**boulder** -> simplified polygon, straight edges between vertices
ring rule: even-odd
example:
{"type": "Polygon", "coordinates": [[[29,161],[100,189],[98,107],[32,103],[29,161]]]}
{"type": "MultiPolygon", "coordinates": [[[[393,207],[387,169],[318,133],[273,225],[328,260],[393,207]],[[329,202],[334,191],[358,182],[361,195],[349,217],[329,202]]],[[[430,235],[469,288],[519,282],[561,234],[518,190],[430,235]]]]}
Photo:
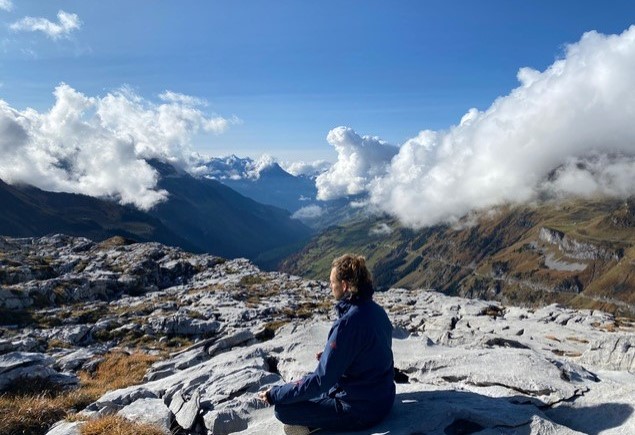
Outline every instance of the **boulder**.
{"type": "Polygon", "coordinates": [[[0,356],[0,375],[14,370],[20,368],[39,365],[49,365],[54,362],[53,358],[42,353],[18,352],[12,352],[7,354],[0,356]]]}
{"type": "Polygon", "coordinates": [[[106,349],[103,347],[95,347],[93,348],[80,348],[65,355],[58,358],[56,364],[62,371],[75,371],[81,368],[85,368],[86,363],[105,353],[106,349]]]}
{"type": "Polygon", "coordinates": [[[80,421],[70,422],[62,420],[50,428],[46,435],[81,435],[81,426],[85,423],[80,421]]]}
{"type": "Polygon", "coordinates": [[[58,372],[51,367],[55,360],[51,357],[40,353],[12,352],[7,354],[0,356],[0,392],[24,380],[42,380],[52,384],[56,384],[63,388],[73,386],[79,383],[79,379],[75,375],[58,372]]]}
{"type": "Polygon", "coordinates": [[[143,398],[135,401],[121,409],[117,414],[130,420],[137,423],[147,423],[155,425],[163,429],[164,433],[169,435],[173,416],[170,410],[161,399],[143,398]]]}
{"type": "Polygon", "coordinates": [[[194,425],[198,416],[200,407],[200,394],[198,390],[195,390],[193,394],[187,399],[180,393],[176,393],[173,397],[169,409],[175,416],[177,423],[185,430],[190,430],[194,425]]]}

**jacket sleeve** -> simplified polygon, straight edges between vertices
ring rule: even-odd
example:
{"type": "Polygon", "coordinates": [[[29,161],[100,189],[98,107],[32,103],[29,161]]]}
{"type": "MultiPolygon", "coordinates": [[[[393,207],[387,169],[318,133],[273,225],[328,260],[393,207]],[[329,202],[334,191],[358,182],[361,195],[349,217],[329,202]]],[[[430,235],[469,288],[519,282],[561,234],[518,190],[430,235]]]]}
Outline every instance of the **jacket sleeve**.
{"type": "Polygon", "coordinates": [[[272,404],[288,404],[312,399],[326,392],[337,383],[338,379],[342,376],[353,361],[358,352],[357,335],[348,323],[348,319],[340,319],[344,322],[337,322],[330,334],[316,370],[297,381],[278,386],[273,386],[268,394],[272,404]]]}

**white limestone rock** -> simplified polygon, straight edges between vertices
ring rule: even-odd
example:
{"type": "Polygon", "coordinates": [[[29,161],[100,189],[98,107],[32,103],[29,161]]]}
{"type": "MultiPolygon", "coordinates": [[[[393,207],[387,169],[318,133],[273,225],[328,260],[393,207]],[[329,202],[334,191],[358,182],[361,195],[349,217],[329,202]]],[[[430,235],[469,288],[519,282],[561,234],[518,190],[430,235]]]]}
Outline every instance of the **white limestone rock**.
{"type": "Polygon", "coordinates": [[[86,348],[80,348],[56,359],[56,366],[58,367],[63,371],[75,371],[83,367],[89,361],[98,357],[106,352],[106,348],[99,346],[98,347],[86,348]]]}
{"type": "Polygon", "coordinates": [[[169,409],[175,416],[177,423],[185,430],[190,430],[194,425],[198,416],[200,408],[200,393],[198,390],[194,390],[193,394],[187,399],[180,393],[176,393],[172,398],[169,409]]]}
{"type": "Polygon", "coordinates": [[[96,411],[101,415],[114,413],[118,411],[140,399],[154,399],[158,398],[158,395],[149,389],[142,385],[137,385],[108,392],[102,396],[95,402],[86,408],[87,411],[96,411]]]}
{"type": "Polygon", "coordinates": [[[613,370],[624,370],[635,374],[635,335],[631,334],[621,334],[607,337],[603,337],[593,342],[587,351],[585,351],[581,358],[581,362],[603,368],[613,370]]]}
{"type": "Polygon", "coordinates": [[[0,374],[1,374],[23,367],[38,365],[49,365],[54,362],[53,358],[42,353],[18,352],[12,352],[7,354],[0,356],[0,374]]]}
{"type": "Polygon", "coordinates": [[[121,409],[117,414],[131,421],[138,423],[146,423],[155,425],[162,429],[165,434],[171,434],[170,429],[173,416],[170,410],[161,399],[146,398],[135,401],[121,409]]]}
{"type": "Polygon", "coordinates": [[[210,320],[192,319],[183,315],[176,315],[165,317],[150,317],[144,327],[147,331],[155,334],[189,336],[203,336],[217,333],[220,328],[220,323],[215,320],[210,320]]]}
{"type": "Polygon", "coordinates": [[[70,422],[62,420],[51,427],[49,431],[45,435],[81,435],[81,428],[85,423],[80,421],[74,422],[70,422]]]}

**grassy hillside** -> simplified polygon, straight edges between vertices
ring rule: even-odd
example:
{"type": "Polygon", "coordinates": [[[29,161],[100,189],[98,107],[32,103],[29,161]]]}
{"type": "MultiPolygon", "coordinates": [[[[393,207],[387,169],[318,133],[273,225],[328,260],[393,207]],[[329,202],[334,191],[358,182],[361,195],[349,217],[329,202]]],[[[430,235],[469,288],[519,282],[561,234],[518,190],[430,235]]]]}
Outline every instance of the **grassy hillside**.
{"type": "Polygon", "coordinates": [[[30,237],[56,233],[87,237],[96,240],[103,240],[117,235],[140,241],[156,241],[170,245],[177,245],[189,250],[197,250],[196,246],[170,230],[157,219],[130,206],[121,206],[111,201],[103,200],[83,195],[58,192],[47,192],[28,185],[11,186],[0,180],[0,235],[19,237],[30,237]]]}
{"type": "Polygon", "coordinates": [[[398,287],[431,288],[450,294],[499,300],[509,303],[537,306],[556,302],[579,308],[601,309],[621,314],[635,315],[635,200],[579,200],[535,206],[506,207],[490,212],[471,222],[463,222],[460,228],[441,225],[420,230],[404,229],[393,219],[376,217],[360,219],[329,228],[311,241],[303,250],[288,258],[283,264],[283,270],[310,278],[327,279],[331,259],[347,251],[358,252],[366,256],[378,288],[398,287]]]}

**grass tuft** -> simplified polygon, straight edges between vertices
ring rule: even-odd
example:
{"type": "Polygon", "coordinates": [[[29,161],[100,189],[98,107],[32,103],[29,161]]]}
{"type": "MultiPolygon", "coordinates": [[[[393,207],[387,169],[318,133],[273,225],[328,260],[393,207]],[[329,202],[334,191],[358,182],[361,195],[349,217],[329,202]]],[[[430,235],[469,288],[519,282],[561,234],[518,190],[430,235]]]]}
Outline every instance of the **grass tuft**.
{"type": "Polygon", "coordinates": [[[140,383],[143,379],[144,374],[150,366],[159,359],[159,357],[140,353],[134,353],[130,354],[126,352],[121,351],[109,353],[104,360],[98,367],[93,375],[84,372],[80,373],[80,377],[83,389],[93,392],[99,396],[108,391],[123,388],[140,383]]]}
{"type": "Polygon", "coordinates": [[[154,425],[143,423],[135,423],[117,415],[112,415],[88,421],[81,427],[81,434],[84,435],[165,435],[164,431],[159,427],[154,425]]]}
{"type": "MultiPolygon", "coordinates": [[[[81,382],[79,389],[69,391],[61,389],[56,385],[40,381],[19,382],[12,388],[0,396],[0,435],[44,435],[52,424],[62,419],[69,417],[96,400],[108,391],[126,387],[140,383],[148,367],[160,357],[137,353],[130,354],[122,351],[108,353],[93,375],[83,372],[79,374],[81,382]]],[[[135,434],[140,435],[162,433],[143,430],[128,432],[114,430],[95,433],[114,435],[135,434]]]]}

